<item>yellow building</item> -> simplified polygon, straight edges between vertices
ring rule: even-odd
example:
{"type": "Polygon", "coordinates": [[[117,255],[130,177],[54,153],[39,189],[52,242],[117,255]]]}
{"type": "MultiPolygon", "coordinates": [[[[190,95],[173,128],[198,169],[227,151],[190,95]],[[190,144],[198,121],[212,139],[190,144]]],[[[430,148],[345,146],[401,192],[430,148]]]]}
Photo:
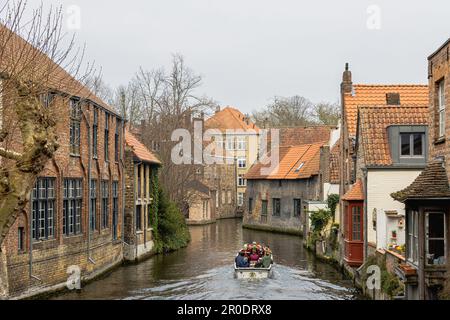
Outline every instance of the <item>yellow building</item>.
{"type": "Polygon", "coordinates": [[[223,180],[230,180],[235,182],[228,184],[229,188],[223,188],[224,183],[218,190],[218,199],[230,199],[235,198],[235,207],[237,207],[237,211],[242,211],[247,184],[244,176],[252,165],[257,161],[259,149],[258,146],[258,137],[260,129],[245,115],[238,110],[232,107],[226,107],[222,110],[218,109],[214,115],[205,121],[205,130],[215,129],[218,132],[213,134],[216,147],[222,151],[217,160],[222,160],[224,164],[234,164],[236,170],[232,171],[228,170],[230,177],[219,177],[223,180]]]}

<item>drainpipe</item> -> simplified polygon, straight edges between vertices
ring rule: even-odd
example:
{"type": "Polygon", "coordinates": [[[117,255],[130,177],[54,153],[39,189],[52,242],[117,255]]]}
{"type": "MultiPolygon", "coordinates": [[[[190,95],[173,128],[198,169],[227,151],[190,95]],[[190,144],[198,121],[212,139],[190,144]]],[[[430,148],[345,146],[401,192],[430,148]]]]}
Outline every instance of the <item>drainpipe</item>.
{"type": "Polygon", "coordinates": [[[83,115],[86,121],[87,130],[88,154],[88,185],[88,198],[87,196],[88,202],[87,210],[88,212],[88,217],[87,230],[88,234],[87,243],[87,253],[88,261],[92,263],[93,264],[95,264],[95,262],[91,256],[91,250],[90,246],[91,236],[91,192],[91,179],[92,175],[91,172],[92,162],[92,158],[91,131],[91,127],[88,118],[84,112],[83,111],[83,115]]]}
{"type": "Polygon", "coordinates": [[[30,260],[29,267],[29,275],[31,279],[36,279],[34,280],[43,281],[38,277],[33,275],[33,244],[32,225],[32,203],[30,200],[30,210],[29,229],[29,247],[30,245],[29,252],[29,262],[30,260]]]}

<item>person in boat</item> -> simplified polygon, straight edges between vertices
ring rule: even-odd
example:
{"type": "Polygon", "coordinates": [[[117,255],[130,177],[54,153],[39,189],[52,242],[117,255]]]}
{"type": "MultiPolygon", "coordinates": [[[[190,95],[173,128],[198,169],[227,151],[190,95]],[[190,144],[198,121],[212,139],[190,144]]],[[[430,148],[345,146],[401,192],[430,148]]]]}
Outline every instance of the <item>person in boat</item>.
{"type": "Polygon", "coordinates": [[[266,250],[265,252],[265,256],[259,260],[259,262],[254,266],[257,268],[269,268],[269,267],[272,263],[272,259],[270,250],[266,250]]]}
{"type": "Polygon", "coordinates": [[[235,259],[236,266],[239,268],[244,268],[249,267],[249,261],[245,256],[245,251],[243,250],[242,249],[239,253],[239,254],[235,259]]]}
{"type": "Polygon", "coordinates": [[[257,263],[260,258],[258,253],[257,250],[256,246],[252,248],[252,254],[251,252],[249,259],[250,257],[250,263],[257,263]]]}

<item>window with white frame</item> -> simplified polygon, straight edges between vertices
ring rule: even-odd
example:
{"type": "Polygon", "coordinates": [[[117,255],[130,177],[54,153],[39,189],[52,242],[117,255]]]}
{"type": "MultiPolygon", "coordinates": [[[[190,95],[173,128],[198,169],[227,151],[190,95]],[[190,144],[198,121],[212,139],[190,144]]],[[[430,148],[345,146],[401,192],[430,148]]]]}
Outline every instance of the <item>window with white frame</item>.
{"type": "Polygon", "coordinates": [[[227,198],[228,202],[226,203],[231,204],[232,202],[232,194],[231,190],[228,190],[227,193],[227,198]]]}
{"type": "Polygon", "coordinates": [[[442,212],[427,212],[426,215],[426,263],[429,265],[444,265],[446,262],[446,227],[445,214],[442,212]]]}
{"type": "Polygon", "coordinates": [[[238,186],[242,187],[245,186],[246,186],[246,179],[244,179],[244,175],[243,174],[239,174],[241,175],[238,175],[238,186]]]}
{"type": "Polygon", "coordinates": [[[227,137],[226,141],[227,143],[227,150],[235,150],[235,141],[234,137],[227,137]]]}
{"type": "Polygon", "coordinates": [[[238,164],[238,168],[246,168],[246,158],[240,158],[237,160],[238,164]]]}
{"type": "Polygon", "coordinates": [[[34,240],[42,240],[49,239],[54,237],[55,219],[55,178],[38,178],[34,186],[32,194],[32,236],[34,240]]]}
{"type": "Polygon", "coordinates": [[[244,202],[244,193],[238,193],[238,206],[243,206],[244,202]]]}
{"type": "Polygon", "coordinates": [[[438,102],[439,122],[439,137],[441,137],[445,136],[445,91],[444,80],[441,80],[438,84],[438,102]]]}
{"type": "Polygon", "coordinates": [[[246,141],[245,137],[237,137],[236,140],[236,149],[239,150],[246,150],[246,141]]]}
{"type": "Polygon", "coordinates": [[[418,219],[419,215],[417,211],[412,210],[408,213],[407,217],[407,241],[406,245],[407,253],[407,259],[411,262],[416,265],[418,264],[418,252],[419,248],[418,243],[419,245],[418,234],[418,219]]]}
{"type": "Polygon", "coordinates": [[[214,139],[216,145],[216,149],[219,150],[224,150],[225,146],[225,143],[222,136],[215,136],[214,139]]]}
{"type": "Polygon", "coordinates": [[[64,189],[63,212],[63,233],[67,236],[81,234],[82,230],[81,226],[82,208],[82,179],[64,179],[64,189]]]}

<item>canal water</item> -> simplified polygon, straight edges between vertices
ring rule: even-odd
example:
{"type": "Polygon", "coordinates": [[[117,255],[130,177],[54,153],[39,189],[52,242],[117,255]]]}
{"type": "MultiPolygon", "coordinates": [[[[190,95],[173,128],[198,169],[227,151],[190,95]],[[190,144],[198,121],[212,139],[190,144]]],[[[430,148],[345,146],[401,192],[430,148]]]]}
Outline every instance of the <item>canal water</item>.
{"type": "Polygon", "coordinates": [[[272,299],[276,300],[285,299],[356,299],[358,296],[352,285],[351,281],[344,279],[342,275],[332,267],[315,259],[312,254],[304,248],[300,237],[243,229],[241,219],[226,219],[210,225],[190,227],[192,240],[188,247],[166,255],[158,255],[138,264],[121,267],[104,277],[84,286],[80,292],[70,292],[59,295],[54,299],[272,299]],[[249,279],[239,280],[234,278],[233,260],[237,252],[245,242],[261,241],[272,248],[274,256],[274,277],[270,279],[249,279]]]}

